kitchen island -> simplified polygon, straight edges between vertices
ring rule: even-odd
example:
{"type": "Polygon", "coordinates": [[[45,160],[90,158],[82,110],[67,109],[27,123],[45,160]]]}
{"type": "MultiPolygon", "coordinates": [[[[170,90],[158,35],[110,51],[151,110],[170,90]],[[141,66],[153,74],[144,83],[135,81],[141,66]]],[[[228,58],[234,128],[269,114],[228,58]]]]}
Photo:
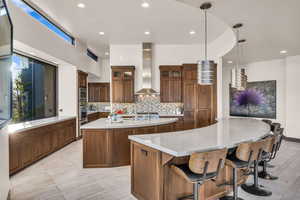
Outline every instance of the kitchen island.
{"type": "MultiPolygon", "coordinates": [[[[220,119],[217,123],[207,127],[183,131],[160,134],[144,135],[135,135],[129,136],[131,143],[131,187],[132,193],[137,199],[150,200],[173,200],[191,194],[194,186],[176,174],[171,167],[172,164],[183,164],[188,163],[190,155],[195,152],[203,152],[225,148],[235,148],[239,143],[256,141],[270,134],[270,126],[261,121],[253,119],[243,119],[235,118],[233,119],[220,119]]],[[[229,182],[232,176],[232,168],[226,165],[221,171],[219,177],[214,181],[208,181],[199,189],[200,199],[216,199],[223,196],[231,191],[231,187],[224,185],[224,183],[229,182]]],[[[238,173],[238,184],[242,184],[247,180],[247,176],[241,176],[241,170],[238,173]]]]}
{"type": "Polygon", "coordinates": [[[84,125],[80,128],[83,136],[83,168],[89,168],[114,167],[128,165],[130,164],[130,142],[128,138],[131,135],[135,135],[159,133],[169,132],[173,131],[178,118],[160,118],[159,119],[143,120],[125,119],[121,122],[116,122],[112,123],[107,119],[99,119],[84,125]]]}

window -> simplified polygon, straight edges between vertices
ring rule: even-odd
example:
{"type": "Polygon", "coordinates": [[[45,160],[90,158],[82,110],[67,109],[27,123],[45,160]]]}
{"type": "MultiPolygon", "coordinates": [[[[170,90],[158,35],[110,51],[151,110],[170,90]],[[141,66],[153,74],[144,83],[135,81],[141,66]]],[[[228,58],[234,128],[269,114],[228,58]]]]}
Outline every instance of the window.
{"type": "Polygon", "coordinates": [[[12,0],[16,6],[17,6],[23,10],[25,12],[31,16],[49,29],[58,35],[66,41],[72,44],[73,46],[75,43],[75,39],[53,23],[43,15],[31,6],[23,1],[24,0],[12,0]]]}
{"type": "Polygon", "coordinates": [[[94,54],[91,50],[87,49],[87,55],[95,61],[98,62],[98,56],[94,54]]]}
{"type": "Polygon", "coordinates": [[[12,64],[11,68],[12,74],[12,90],[13,94],[12,101],[12,119],[14,123],[16,123],[56,116],[57,111],[56,104],[56,67],[46,63],[39,61],[35,59],[23,56],[24,55],[14,54],[12,58],[12,64]]]}

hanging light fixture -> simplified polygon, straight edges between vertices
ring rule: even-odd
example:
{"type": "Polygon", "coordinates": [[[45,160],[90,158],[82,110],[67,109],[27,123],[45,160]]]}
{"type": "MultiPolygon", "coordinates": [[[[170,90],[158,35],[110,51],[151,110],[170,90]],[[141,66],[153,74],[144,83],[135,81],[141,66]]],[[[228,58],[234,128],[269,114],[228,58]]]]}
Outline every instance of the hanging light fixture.
{"type": "Polygon", "coordinates": [[[205,60],[201,61],[198,62],[198,84],[205,85],[212,85],[214,82],[215,72],[214,67],[215,69],[215,65],[214,61],[210,61],[208,60],[207,51],[207,10],[211,8],[212,6],[212,4],[207,2],[208,3],[203,3],[200,7],[201,10],[204,10],[205,16],[205,60]]]}
{"type": "Polygon", "coordinates": [[[236,89],[239,90],[245,90],[247,86],[247,77],[246,73],[245,68],[242,68],[240,63],[241,58],[240,51],[240,44],[246,42],[246,40],[240,40],[239,31],[239,29],[244,25],[240,23],[235,25],[234,24],[233,28],[236,29],[237,44],[236,47],[236,64],[235,68],[232,69],[231,74],[231,87],[236,89]]]}

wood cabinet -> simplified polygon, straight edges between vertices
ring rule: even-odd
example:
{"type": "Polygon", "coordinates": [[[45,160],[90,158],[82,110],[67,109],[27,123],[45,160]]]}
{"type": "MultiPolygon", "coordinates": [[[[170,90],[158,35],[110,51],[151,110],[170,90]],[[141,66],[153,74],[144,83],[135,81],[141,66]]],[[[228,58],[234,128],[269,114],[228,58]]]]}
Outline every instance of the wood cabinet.
{"type": "MultiPolygon", "coordinates": [[[[172,166],[173,165],[189,164],[189,156],[177,157],[171,155],[138,143],[131,141],[131,192],[137,199],[148,200],[175,200],[193,193],[193,184],[189,181],[179,176],[172,166]]],[[[225,183],[231,182],[232,178],[232,167],[229,165],[225,165],[220,171],[219,175],[216,179],[205,181],[199,189],[199,199],[219,199],[232,191],[232,187],[228,187],[225,183]]],[[[248,177],[243,173],[243,169],[238,169],[238,185],[245,183],[248,177]]]]}
{"type": "Polygon", "coordinates": [[[182,66],[160,66],[160,94],[161,102],[164,103],[173,103],[182,102],[182,66]]]}
{"type": "Polygon", "coordinates": [[[91,102],[110,102],[110,83],[88,83],[88,101],[91,102]]]}
{"type": "MultiPolygon", "coordinates": [[[[215,119],[217,115],[217,76],[215,76],[215,83],[212,85],[199,85],[197,81],[197,64],[183,64],[183,86],[184,118],[184,125],[185,129],[190,129],[207,126],[215,122],[215,119]]],[[[215,66],[215,70],[217,73],[217,66],[215,66]]]]}
{"type": "Polygon", "coordinates": [[[124,166],[130,164],[130,142],[128,136],[132,135],[147,134],[161,133],[173,131],[176,123],[169,124],[156,126],[143,127],[135,128],[110,129],[101,129],[97,130],[93,129],[82,129],[83,141],[83,168],[94,168],[124,166]]]}
{"type": "Polygon", "coordinates": [[[70,143],[76,140],[76,121],[77,120],[73,119],[45,126],[26,131],[13,134],[9,135],[9,153],[10,167],[9,165],[11,175],[32,164],[38,160],[46,156],[70,143]]]}
{"type": "Polygon", "coordinates": [[[115,103],[133,103],[134,101],[134,87],[135,67],[133,66],[112,66],[112,102],[115,103]]]}
{"type": "Polygon", "coordinates": [[[108,112],[98,112],[94,113],[88,114],[87,119],[88,117],[88,122],[91,122],[97,120],[101,118],[106,118],[110,115],[109,114],[108,112]]]}
{"type": "Polygon", "coordinates": [[[87,88],[87,80],[88,74],[85,72],[78,70],[78,84],[79,88],[87,88]]]}
{"type": "Polygon", "coordinates": [[[149,148],[143,145],[140,145],[136,143],[132,143],[131,146],[131,180],[132,182],[131,187],[131,191],[134,196],[138,199],[151,200],[156,200],[161,199],[160,187],[162,187],[159,176],[156,175],[160,173],[161,169],[161,153],[155,149],[149,148]]]}

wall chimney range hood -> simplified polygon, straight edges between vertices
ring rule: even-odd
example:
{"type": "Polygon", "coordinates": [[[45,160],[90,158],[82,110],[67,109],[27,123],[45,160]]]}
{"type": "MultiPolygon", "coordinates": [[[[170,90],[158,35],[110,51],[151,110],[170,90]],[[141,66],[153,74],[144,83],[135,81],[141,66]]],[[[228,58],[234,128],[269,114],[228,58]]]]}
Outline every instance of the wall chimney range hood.
{"type": "Polygon", "coordinates": [[[142,44],[143,50],[143,61],[142,72],[143,70],[142,78],[143,78],[142,82],[142,86],[143,88],[137,92],[135,93],[138,95],[159,95],[159,93],[153,89],[152,88],[152,71],[153,65],[152,60],[152,51],[153,53],[152,43],[144,43],[142,44]]]}

